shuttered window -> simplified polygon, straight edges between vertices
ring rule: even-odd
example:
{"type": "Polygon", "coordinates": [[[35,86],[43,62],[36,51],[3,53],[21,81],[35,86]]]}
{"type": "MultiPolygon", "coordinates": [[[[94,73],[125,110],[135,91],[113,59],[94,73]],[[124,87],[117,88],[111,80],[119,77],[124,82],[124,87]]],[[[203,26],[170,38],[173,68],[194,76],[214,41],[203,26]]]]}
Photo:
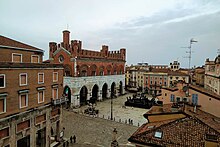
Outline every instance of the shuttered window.
{"type": "Polygon", "coordinates": [[[31,58],[31,62],[34,63],[39,63],[39,56],[36,55],[32,55],[31,58]]]}
{"type": "Polygon", "coordinates": [[[44,83],[44,73],[38,73],[38,84],[40,84],[44,83]]]}
{"type": "Polygon", "coordinates": [[[0,74],[0,88],[5,88],[5,75],[4,74],[0,74]]]}
{"type": "Polygon", "coordinates": [[[170,97],[170,102],[174,102],[175,96],[176,95],[171,94],[170,97]]]}
{"type": "Polygon", "coordinates": [[[6,98],[0,98],[0,113],[6,112],[6,105],[5,107],[6,103],[6,98]]]}
{"type": "Polygon", "coordinates": [[[198,105],[198,94],[192,94],[192,104],[194,105],[198,105]]]}
{"type": "Polygon", "coordinates": [[[53,72],[53,82],[57,82],[58,80],[58,72],[53,72]]]}
{"type": "Polygon", "coordinates": [[[38,103],[40,103],[44,102],[44,91],[39,91],[38,94],[38,103]]]}
{"type": "Polygon", "coordinates": [[[21,94],[20,97],[20,108],[27,107],[28,105],[28,94],[21,94]]]}
{"type": "Polygon", "coordinates": [[[17,54],[13,53],[12,56],[12,62],[16,62],[21,63],[22,61],[22,54],[17,54]]]}
{"type": "Polygon", "coordinates": [[[58,90],[59,89],[55,88],[51,91],[53,91],[53,99],[58,99],[58,90]]]}
{"type": "Polygon", "coordinates": [[[21,73],[20,76],[20,86],[27,85],[27,73],[21,73]]]}

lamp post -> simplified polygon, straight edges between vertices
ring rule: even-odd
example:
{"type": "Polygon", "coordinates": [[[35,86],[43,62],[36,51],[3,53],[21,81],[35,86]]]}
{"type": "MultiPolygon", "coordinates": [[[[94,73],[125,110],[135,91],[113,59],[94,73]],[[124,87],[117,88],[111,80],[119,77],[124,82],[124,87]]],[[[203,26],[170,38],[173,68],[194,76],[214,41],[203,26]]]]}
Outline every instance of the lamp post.
{"type": "Polygon", "coordinates": [[[111,92],[111,107],[110,112],[111,110],[111,115],[110,119],[113,120],[113,92],[111,92]]]}

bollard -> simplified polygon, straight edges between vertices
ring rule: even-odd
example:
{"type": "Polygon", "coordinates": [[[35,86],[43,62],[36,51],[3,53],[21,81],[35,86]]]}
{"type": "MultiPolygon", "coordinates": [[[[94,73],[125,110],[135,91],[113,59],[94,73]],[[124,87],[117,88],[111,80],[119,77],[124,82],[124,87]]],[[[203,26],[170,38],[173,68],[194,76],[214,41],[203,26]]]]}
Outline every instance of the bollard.
{"type": "Polygon", "coordinates": [[[125,124],[127,124],[127,120],[125,120],[125,124]]]}
{"type": "Polygon", "coordinates": [[[115,117],[113,119],[115,122],[115,117]]]}
{"type": "Polygon", "coordinates": [[[138,128],[139,126],[139,121],[138,123],[138,128]]]}
{"type": "Polygon", "coordinates": [[[104,119],[104,114],[103,117],[104,119]]]}

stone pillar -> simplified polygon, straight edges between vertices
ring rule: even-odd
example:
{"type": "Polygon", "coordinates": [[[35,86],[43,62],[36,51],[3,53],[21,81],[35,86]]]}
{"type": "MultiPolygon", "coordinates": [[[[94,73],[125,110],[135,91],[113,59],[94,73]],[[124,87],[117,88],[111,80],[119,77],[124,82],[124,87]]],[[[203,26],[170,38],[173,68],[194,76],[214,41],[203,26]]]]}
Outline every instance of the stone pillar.
{"type": "Polygon", "coordinates": [[[12,146],[16,146],[16,141],[17,143],[16,136],[16,120],[15,119],[11,119],[12,121],[10,123],[11,127],[10,128],[10,140],[9,138],[10,146],[14,147],[12,146]]]}
{"type": "Polygon", "coordinates": [[[90,100],[91,94],[91,92],[88,92],[87,95],[87,100],[90,100]]]}
{"type": "Polygon", "coordinates": [[[117,96],[118,98],[119,94],[119,89],[120,91],[119,87],[116,87],[115,90],[115,96],[117,96]]]}
{"type": "Polygon", "coordinates": [[[51,139],[51,127],[50,114],[51,110],[49,107],[46,111],[46,121],[47,119],[46,124],[46,147],[50,146],[51,142],[50,137],[51,139]]]}
{"type": "MultiPolygon", "coordinates": [[[[33,114],[34,113],[37,111],[29,113],[30,119],[30,145],[33,146],[31,145],[35,146],[36,144],[36,137],[37,129],[34,124],[35,124],[35,119],[33,118],[37,115],[33,114]]],[[[39,129],[43,129],[41,127],[41,124],[39,129]]]]}
{"type": "Polygon", "coordinates": [[[107,91],[107,98],[110,98],[111,94],[111,90],[109,88],[107,91]]]}
{"type": "Polygon", "coordinates": [[[101,101],[103,100],[102,95],[102,91],[99,91],[98,94],[98,100],[101,101]]]}
{"type": "Polygon", "coordinates": [[[122,86],[122,94],[125,94],[125,86],[122,86]]]}

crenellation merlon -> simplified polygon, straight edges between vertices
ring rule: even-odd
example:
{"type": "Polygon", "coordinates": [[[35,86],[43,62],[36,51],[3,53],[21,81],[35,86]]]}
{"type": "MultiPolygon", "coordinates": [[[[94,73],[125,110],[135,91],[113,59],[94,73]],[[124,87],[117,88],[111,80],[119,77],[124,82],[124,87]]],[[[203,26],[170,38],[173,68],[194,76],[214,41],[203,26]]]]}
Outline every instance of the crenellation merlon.
{"type": "Polygon", "coordinates": [[[99,51],[94,51],[86,49],[82,49],[82,41],[78,40],[71,40],[70,42],[70,36],[69,38],[70,33],[68,30],[64,30],[63,33],[63,41],[59,44],[58,44],[55,42],[51,42],[49,43],[50,53],[50,58],[53,58],[53,54],[54,52],[62,47],[71,53],[73,57],[77,57],[75,56],[82,57],[87,57],[108,59],[125,60],[126,54],[126,49],[124,48],[119,49],[121,50],[113,51],[109,51],[109,47],[106,45],[102,45],[101,50],[99,51]]]}

